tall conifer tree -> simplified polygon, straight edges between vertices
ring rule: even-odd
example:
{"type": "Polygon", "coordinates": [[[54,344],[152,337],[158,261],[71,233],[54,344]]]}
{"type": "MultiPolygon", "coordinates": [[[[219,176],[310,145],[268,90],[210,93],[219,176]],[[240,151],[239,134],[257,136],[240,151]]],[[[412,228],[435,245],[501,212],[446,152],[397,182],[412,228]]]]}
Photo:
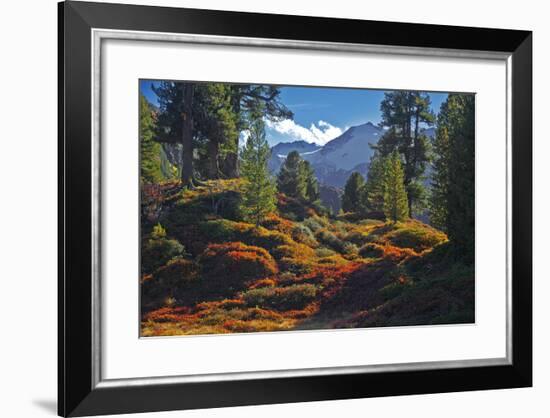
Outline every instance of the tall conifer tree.
{"type": "Polygon", "coordinates": [[[384,212],[387,219],[393,222],[401,221],[407,219],[409,215],[407,194],[404,183],[404,171],[402,165],[400,156],[398,152],[394,150],[386,160],[385,188],[384,201],[384,212]]]}
{"type": "Polygon", "coordinates": [[[429,140],[422,131],[425,127],[434,125],[435,117],[432,111],[430,98],[427,93],[412,91],[394,91],[385,94],[384,98],[381,104],[382,120],[381,125],[389,128],[377,144],[377,148],[384,157],[397,150],[403,158],[404,182],[407,189],[409,214],[415,207],[420,207],[424,196],[423,184],[425,168],[428,162],[429,140]]]}
{"type": "MultiPolygon", "coordinates": [[[[262,116],[271,121],[277,121],[293,118],[293,113],[282,103],[279,88],[271,85],[243,84],[226,85],[230,90],[232,111],[237,117],[236,127],[238,132],[245,130],[253,121],[257,116],[258,109],[261,109],[262,116]]],[[[227,141],[222,160],[221,165],[225,174],[229,177],[239,177],[238,137],[227,141]]]]}
{"type": "Polygon", "coordinates": [[[317,202],[320,198],[320,194],[318,182],[313,169],[308,161],[302,160],[302,171],[305,178],[306,186],[305,195],[305,199],[310,202],[313,203],[317,202]]]}
{"type": "Polygon", "coordinates": [[[370,211],[377,212],[383,212],[384,210],[385,173],[386,167],[386,163],[385,158],[381,156],[379,152],[375,151],[371,158],[367,175],[367,179],[363,191],[363,203],[370,211]]]}
{"type": "Polygon", "coordinates": [[[151,183],[157,183],[163,180],[161,165],[161,145],[154,141],[154,134],[155,123],[152,109],[144,95],[140,93],[139,98],[139,107],[140,123],[139,127],[140,145],[140,178],[142,182],[151,183]]]}
{"type": "Polygon", "coordinates": [[[344,188],[344,192],[342,198],[342,210],[345,212],[363,212],[362,201],[362,195],[365,182],[363,176],[357,172],[353,172],[348,179],[346,183],[344,188]]]}
{"type": "Polygon", "coordinates": [[[213,179],[224,176],[220,164],[228,153],[235,153],[239,134],[237,130],[238,116],[233,108],[231,100],[231,85],[223,83],[205,83],[196,85],[196,91],[194,104],[195,122],[195,130],[194,135],[198,143],[202,145],[205,150],[206,170],[204,176],[213,179]]]}
{"type": "Polygon", "coordinates": [[[445,116],[448,110],[448,102],[445,102],[442,106],[436,135],[433,141],[433,171],[431,181],[431,191],[429,207],[430,213],[430,221],[433,226],[446,232],[448,227],[448,204],[450,181],[449,177],[450,155],[450,146],[448,126],[445,121],[445,116]]]}
{"type": "Polygon", "coordinates": [[[246,217],[258,226],[265,216],[269,213],[275,210],[275,198],[276,188],[273,180],[268,170],[267,164],[270,156],[270,148],[265,138],[265,128],[262,118],[257,118],[250,128],[250,134],[246,144],[242,152],[241,169],[241,175],[246,181],[244,188],[242,207],[246,217]]]}
{"type": "Polygon", "coordinates": [[[194,111],[195,83],[183,83],[179,82],[163,81],[158,86],[152,85],[152,90],[156,93],[159,103],[159,114],[156,129],[156,140],[162,143],[175,144],[181,144],[182,152],[182,158],[180,164],[181,181],[186,186],[193,187],[195,178],[193,157],[194,153],[194,111]]]}
{"type": "Polygon", "coordinates": [[[446,231],[452,244],[464,260],[473,261],[474,257],[475,215],[475,96],[466,94],[450,94],[443,104],[439,115],[437,136],[434,142],[434,170],[430,211],[431,217],[435,224],[446,231]]]}
{"type": "Polygon", "coordinates": [[[287,156],[283,164],[280,169],[277,179],[277,186],[279,191],[291,197],[303,199],[306,195],[307,189],[307,184],[302,165],[303,161],[297,151],[292,151],[287,156]]]}

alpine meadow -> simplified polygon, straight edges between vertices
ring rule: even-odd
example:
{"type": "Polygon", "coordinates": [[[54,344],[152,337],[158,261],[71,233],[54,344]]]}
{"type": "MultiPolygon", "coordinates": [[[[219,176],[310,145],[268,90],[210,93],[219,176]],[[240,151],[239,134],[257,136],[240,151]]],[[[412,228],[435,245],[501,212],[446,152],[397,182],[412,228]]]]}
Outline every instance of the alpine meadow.
{"type": "Polygon", "coordinates": [[[475,94],[456,93],[155,80],[139,80],[140,207],[140,325],[141,337],[471,323],[475,322],[475,94]]]}

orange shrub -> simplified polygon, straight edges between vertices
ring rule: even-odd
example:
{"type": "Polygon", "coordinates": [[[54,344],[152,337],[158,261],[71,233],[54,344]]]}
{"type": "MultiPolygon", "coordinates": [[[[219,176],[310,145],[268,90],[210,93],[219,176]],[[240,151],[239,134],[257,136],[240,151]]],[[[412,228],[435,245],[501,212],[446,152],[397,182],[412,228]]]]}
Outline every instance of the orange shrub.
{"type": "Polygon", "coordinates": [[[415,251],[409,248],[402,248],[396,247],[388,244],[383,247],[384,251],[383,256],[388,259],[392,261],[400,261],[406,258],[418,255],[415,251]]]}
{"type": "Polygon", "coordinates": [[[340,286],[347,278],[365,264],[364,263],[358,262],[349,262],[342,264],[333,264],[319,265],[309,274],[303,276],[302,279],[309,282],[322,284],[325,288],[324,293],[329,288],[336,286],[334,285],[340,286]]]}
{"type": "Polygon", "coordinates": [[[264,228],[254,228],[249,231],[248,234],[242,236],[242,239],[248,241],[251,245],[255,245],[263,247],[269,250],[279,245],[285,245],[292,244],[293,240],[287,235],[283,233],[276,231],[270,231],[264,228]]]}
{"type": "Polygon", "coordinates": [[[202,270],[208,283],[207,287],[218,294],[223,294],[229,291],[233,291],[237,289],[242,289],[245,285],[249,281],[274,275],[278,270],[277,266],[273,258],[265,249],[253,246],[249,246],[239,242],[232,242],[224,244],[210,244],[199,258],[199,262],[202,267],[202,270]]]}
{"type": "Polygon", "coordinates": [[[177,284],[192,281],[193,278],[196,272],[196,267],[194,263],[189,260],[178,258],[173,260],[172,260],[165,265],[161,267],[153,274],[154,278],[165,283],[170,283],[177,284]]]}
{"type": "Polygon", "coordinates": [[[287,234],[287,235],[291,233],[294,227],[294,223],[277,215],[278,214],[271,213],[265,217],[261,224],[264,227],[269,230],[275,230],[282,233],[287,234]]]}
{"type": "Polygon", "coordinates": [[[144,276],[141,284],[142,305],[150,308],[154,308],[162,305],[167,298],[172,298],[183,293],[187,294],[185,300],[188,301],[194,297],[193,292],[187,291],[195,286],[198,282],[198,278],[196,272],[196,265],[192,262],[185,259],[178,258],[172,260],[165,265],[156,270],[153,275],[148,275],[144,276]]]}
{"type": "Polygon", "coordinates": [[[269,230],[263,227],[256,227],[255,225],[243,222],[236,222],[225,219],[213,220],[200,224],[200,228],[204,235],[211,241],[218,242],[239,241],[248,245],[262,247],[267,249],[271,249],[279,245],[292,244],[293,242],[289,235],[275,230],[269,230]]]}
{"type": "Polygon", "coordinates": [[[244,306],[244,302],[242,300],[238,299],[224,299],[217,304],[220,308],[228,310],[236,308],[243,307],[244,306]]]}
{"type": "Polygon", "coordinates": [[[170,307],[162,307],[162,308],[152,311],[144,315],[143,318],[144,321],[165,322],[177,322],[182,320],[187,317],[191,313],[191,309],[187,307],[178,307],[174,308],[170,307]]]}
{"type": "Polygon", "coordinates": [[[316,260],[315,251],[309,247],[303,244],[296,244],[290,245],[284,245],[276,247],[272,252],[277,259],[279,259],[279,264],[282,270],[297,274],[303,274],[311,271],[311,269],[316,260]]]}
{"type": "Polygon", "coordinates": [[[266,287],[273,287],[277,284],[275,280],[270,278],[265,278],[267,279],[261,279],[253,283],[248,287],[251,289],[261,288],[266,287]]]}

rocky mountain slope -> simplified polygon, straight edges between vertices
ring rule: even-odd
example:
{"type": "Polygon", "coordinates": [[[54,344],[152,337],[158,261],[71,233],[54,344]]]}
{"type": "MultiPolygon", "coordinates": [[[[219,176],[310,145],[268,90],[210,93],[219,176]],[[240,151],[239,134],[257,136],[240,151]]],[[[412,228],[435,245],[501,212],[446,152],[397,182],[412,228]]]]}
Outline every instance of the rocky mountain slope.
{"type": "MultiPolygon", "coordinates": [[[[273,147],[269,167],[272,172],[276,173],[290,151],[298,151],[303,158],[311,163],[318,179],[321,184],[341,189],[352,172],[356,171],[366,177],[370,159],[374,151],[373,147],[384,134],[384,129],[368,121],[367,123],[349,128],[341,135],[321,147],[315,144],[310,144],[304,141],[297,141],[289,143],[280,143],[273,147]]],[[[434,128],[428,128],[421,132],[429,137],[433,137],[435,133],[434,128]]]]}
{"type": "Polygon", "coordinates": [[[364,175],[367,171],[368,163],[373,152],[371,145],[375,145],[383,133],[383,129],[369,122],[368,123],[350,128],[338,137],[330,141],[322,147],[312,144],[308,144],[303,141],[298,141],[290,143],[279,144],[272,148],[272,155],[269,166],[273,173],[277,171],[289,152],[295,150],[299,152],[303,158],[311,163],[318,179],[321,184],[338,188],[342,188],[352,171],[358,171],[364,175]],[[310,147],[304,147],[305,143],[310,147]]]}

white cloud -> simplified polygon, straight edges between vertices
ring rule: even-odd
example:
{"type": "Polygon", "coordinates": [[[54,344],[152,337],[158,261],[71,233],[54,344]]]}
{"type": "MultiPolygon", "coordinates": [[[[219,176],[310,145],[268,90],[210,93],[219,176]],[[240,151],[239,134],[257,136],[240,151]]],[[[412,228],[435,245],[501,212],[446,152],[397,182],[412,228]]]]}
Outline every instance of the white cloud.
{"type": "Polygon", "coordinates": [[[250,135],[250,131],[248,130],[244,130],[240,132],[239,137],[239,148],[244,147],[250,135]]]}
{"type": "Polygon", "coordinates": [[[344,130],[320,119],[316,124],[314,123],[308,128],[298,124],[294,121],[286,118],[285,120],[274,122],[266,120],[266,126],[268,129],[272,129],[285,137],[287,141],[303,140],[309,143],[314,143],[319,145],[323,145],[342,134],[344,130]]]}

